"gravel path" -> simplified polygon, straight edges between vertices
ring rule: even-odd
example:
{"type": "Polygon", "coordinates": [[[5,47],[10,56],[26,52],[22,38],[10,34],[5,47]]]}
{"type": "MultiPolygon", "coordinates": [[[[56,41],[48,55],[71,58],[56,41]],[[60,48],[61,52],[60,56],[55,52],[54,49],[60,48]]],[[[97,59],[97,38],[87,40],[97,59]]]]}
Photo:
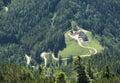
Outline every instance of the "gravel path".
{"type": "MultiPolygon", "coordinates": [[[[96,54],[97,52],[97,50],[95,48],[82,45],[82,40],[81,42],[78,38],[78,35],[72,36],[74,35],[68,34],[70,37],[74,39],[78,42],[79,46],[84,48],[89,49],[90,53],[90,54],[79,55],[82,57],[87,57],[92,55],[92,54],[96,54]],[[92,50],[94,50],[94,53],[92,53],[91,49],[92,50]]],[[[52,53],[42,52],[40,56],[42,56],[40,57],[44,59],[44,65],[47,66],[47,60],[46,55],[49,55],[50,54],[54,60],[59,60],[59,58],[56,58],[54,54],[52,53]]],[[[66,60],[70,58],[68,58],[63,58],[60,60],[66,60]]],[[[73,58],[77,58],[75,57],[77,56],[73,57],[73,58]]],[[[83,30],[82,29],[82,31],[83,31],[83,30]]]]}

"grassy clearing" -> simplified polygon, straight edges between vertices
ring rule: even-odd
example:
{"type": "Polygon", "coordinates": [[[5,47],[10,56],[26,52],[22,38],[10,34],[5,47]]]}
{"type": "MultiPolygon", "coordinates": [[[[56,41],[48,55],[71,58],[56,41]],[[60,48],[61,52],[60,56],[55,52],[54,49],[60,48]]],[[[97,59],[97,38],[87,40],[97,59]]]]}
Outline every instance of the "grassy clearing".
{"type": "Polygon", "coordinates": [[[78,41],[74,41],[76,40],[70,38],[67,33],[68,33],[68,31],[65,35],[66,48],[63,49],[65,50],[59,51],[58,55],[61,55],[63,57],[68,57],[72,55],[72,56],[76,56],[85,54],[89,53],[89,50],[85,48],[80,47],[77,42],[78,41]]]}
{"type": "MultiPolygon", "coordinates": [[[[65,36],[66,48],[61,51],[59,51],[58,55],[61,55],[63,57],[68,57],[72,55],[73,56],[83,55],[90,54],[90,50],[93,54],[94,52],[94,50],[89,49],[81,47],[78,45],[77,41],[75,41],[75,40],[70,38],[68,35],[69,32],[70,34],[70,31],[69,31],[65,33],[65,36]]],[[[92,35],[93,34],[89,31],[85,30],[78,26],[76,22],[74,21],[72,21],[71,24],[72,24],[72,28],[75,28],[76,26],[76,28],[85,32],[87,36],[89,41],[87,42],[83,42],[82,44],[83,46],[92,47],[96,49],[98,53],[99,52],[100,52],[104,49],[100,44],[98,40],[101,38],[97,36],[96,37],[92,35]]]]}
{"type": "Polygon", "coordinates": [[[101,52],[104,48],[100,45],[99,40],[98,42],[99,37],[93,37],[92,33],[91,32],[87,32],[86,34],[89,40],[89,42],[86,42],[82,43],[82,45],[95,48],[98,52],[101,52]]]}
{"type": "MultiPolygon", "coordinates": [[[[66,48],[65,48],[61,51],[59,51],[58,55],[60,56],[61,55],[63,57],[68,57],[72,55],[73,56],[83,55],[86,54],[90,54],[89,49],[80,47],[77,42],[76,40],[70,38],[68,35],[69,32],[68,31],[65,35],[66,48]]],[[[82,45],[95,48],[98,52],[100,52],[104,49],[103,48],[100,44],[98,40],[98,37],[93,37],[92,33],[88,31],[87,30],[86,34],[89,40],[88,42],[83,42],[82,45]]],[[[91,50],[90,48],[90,50],[94,52],[94,50],[91,50]]]]}

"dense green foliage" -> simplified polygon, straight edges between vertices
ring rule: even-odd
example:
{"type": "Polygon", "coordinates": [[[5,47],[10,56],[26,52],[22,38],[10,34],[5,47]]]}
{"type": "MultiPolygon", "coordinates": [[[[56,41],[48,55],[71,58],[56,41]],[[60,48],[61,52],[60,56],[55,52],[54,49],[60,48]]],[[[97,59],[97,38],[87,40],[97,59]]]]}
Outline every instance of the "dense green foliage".
{"type": "MultiPolygon", "coordinates": [[[[26,54],[24,53],[31,54],[37,62],[40,62],[39,55],[42,51],[51,51],[55,52],[55,54],[61,49],[64,47],[65,47],[64,36],[64,31],[70,27],[69,19],[68,22],[65,17],[65,20],[64,18],[58,22],[56,22],[62,25],[60,26],[56,24],[55,23],[55,27],[51,27],[51,20],[53,16],[53,11],[55,11],[55,9],[53,9],[58,1],[57,2],[53,0],[48,2],[47,0],[46,1],[42,0],[40,1],[26,0],[20,1],[22,0],[12,0],[11,4],[9,5],[8,6],[9,12],[1,11],[0,12],[0,18],[1,16],[0,23],[0,39],[1,51],[5,51],[1,49],[4,48],[6,49],[11,46],[9,45],[14,45],[15,48],[16,46],[19,51],[20,48],[24,50],[19,54],[15,55],[15,52],[9,52],[15,49],[10,49],[4,52],[8,54],[4,54],[3,52],[0,54],[0,58],[2,56],[6,57],[11,55],[14,57],[16,56],[26,54]],[[66,25],[63,24],[66,22],[67,22],[66,25]],[[23,4],[25,5],[20,5],[23,4]],[[9,54],[10,53],[12,54],[9,54]]],[[[3,63],[4,61],[6,59],[3,59],[3,63]]],[[[16,60],[15,62],[17,62],[16,60]]]]}
{"type": "Polygon", "coordinates": [[[31,71],[33,70],[27,69],[29,68],[19,66],[14,64],[6,64],[0,67],[0,83],[4,83],[8,82],[9,83],[53,83],[54,81],[54,79],[51,79],[46,76],[45,75],[43,71],[39,72],[41,71],[39,71],[35,73],[31,71]]]}
{"type": "Polygon", "coordinates": [[[77,76],[77,83],[90,83],[85,71],[85,67],[82,65],[82,61],[80,57],[77,57],[76,61],[74,62],[76,66],[75,69],[76,70],[78,75],[77,76]]]}
{"type": "Polygon", "coordinates": [[[103,53],[96,54],[96,56],[92,56],[92,61],[91,59],[92,64],[100,70],[104,67],[107,65],[105,64],[110,64],[110,68],[116,72],[116,73],[120,74],[120,60],[119,62],[120,56],[120,42],[119,44],[120,36],[120,18],[119,20],[120,14],[120,1],[118,0],[106,0],[108,1],[100,0],[95,0],[97,1],[91,0],[84,0],[86,1],[81,0],[83,1],[78,1],[79,5],[80,3],[80,8],[76,8],[79,9],[75,16],[78,16],[75,18],[79,24],[80,25],[84,28],[89,30],[93,32],[94,35],[97,34],[100,36],[101,36],[100,42],[105,48],[103,52],[103,53]]]}
{"type": "Polygon", "coordinates": [[[0,67],[0,82],[2,82],[0,83],[5,82],[13,83],[18,82],[16,83],[21,82],[28,81],[32,81],[34,78],[32,71],[29,70],[29,69],[18,66],[13,64],[8,64],[10,65],[4,65],[0,67]]]}
{"type": "Polygon", "coordinates": [[[57,77],[55,79],[55,83],[67,83],[65,75],[63,72],[58,72],[60,73],[57,73],[55,77],[57,77]]]}
{"type": "MultiPolygon", "coordinates": [[[[93,77],[93,80],[98,83],[103,83],[103,82],[107,83],[112,82],[119,82],[119,78],[120,70],[120,42],[119,44],[120,38],[120,9],[120,0],[48,0],[0,0],[0,66],[4,63],[13,63],[22,65],[26,66],[25,55],[26,54],[31,55],[32,58],[31,65],[36,65],[43,62],[39,55],[40,55],[41,52],[46,51],[50,52],[51,51],[55,53],[56,56],[60,49],[61,50],[66,47],[64,35],[65,32],[71,29],[71,21],[74,21],[79,24],[77,25],[92,32],[93,36],[96,36],[96,34],[100,36],[99,40],[100,42],[104,47],[105,48],[103,52],[90,57],[91,69],[92,69],[96,68],[97,72],[101,72],[102,69],[108,64],[110,69],[115,72],[116,76],[109,78],[111,79],[93,77]],[[7,6],[8,10],[6,12],[5,9],[7,6]]],[[[1,66],[0,71],[0,79],[5,82],[10,79],[10,82],[16,82],[16,79],[19,81],[28,79],[30,81],[34,81],[34,80],[36,76],[28,69],[16,66],[17,65],[8,65],[4,66],[1,66]],[[13,70],[15,70],[15,75],[13,74],[13,70]],[[13,79],[14,75],[16,77],[15,80],[13,79]],[[26,78],[28,76],[31,79],[26,78]],[[25,77],[24,76],[24,75],[28,75],[25,77]],[[11,72],[6,72],[9,71],[11,72]]],[[[73,71],[71,67],[74,67],[71,63],[66,65],[68,66],[61,64],[64,62],[59,60],[59,65],[58,62],[53,61],[54,64],[49,64],[53,69],[58,70],[56,69],[61,70],[67,74],[69,74],[69,72],[73,71]],[[59,67],[57,66],[60,65],[59,67]]],[[[41,76],[45,77],[46,81],[49,81],[49,77],[47,79],[43,73],[40,77],[40,79],[36,80],[36,83],[40,80],[44,82],[43,78],[41,76]]],[[[90,58],[85,58],[86,60],[84,60],[85,64],[87,64],[87,60],[90,58]]],[[[54,81],[52,80],[51,80],[52,83],[54,81]]]]}

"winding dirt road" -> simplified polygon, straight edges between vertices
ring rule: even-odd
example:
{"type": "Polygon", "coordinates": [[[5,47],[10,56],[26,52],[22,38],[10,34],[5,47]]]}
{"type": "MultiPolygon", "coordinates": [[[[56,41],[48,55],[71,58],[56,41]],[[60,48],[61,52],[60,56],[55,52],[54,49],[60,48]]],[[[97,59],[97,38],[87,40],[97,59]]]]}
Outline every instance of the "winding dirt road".
{"type": "MultiPolygon", "coordinates": [[[[84,48],[89,49],[90,54],[89,52],[89,54],[79,55],[82,57],[87,57],[93,55],[91,54],[96,54],[97,52],[97,50],[95,48],[82,45],[82,41],[78,38],[78,35],[71,35],[69,32],[68,34],[69,36],[74,39],[78,42],[79,46],[84,48]],[[92,50],[94,50],[94,53],[92,53],[92,50]]],[[[59,60],[59,58],[56,58],[54,54],[52,53],[42,52],[40,56],[40,57],[44,59],[44,65],[47,66],[47,60],[46,55],[51,55],[54,60],[59,60]]],[[[54,28],[54,21],[57,15],[57,13],[54,13],[54,14],[51,20],[51,27],[54,28]]],[[[78,31],[83,31],[85,33],[89,32],[83,29],[82,29],[78,31]]],[[[63,58],[60,60],[66,60],[70,58],[68,58],[63,58]]],[[[80,28],[78,25],[76,26],[79,28],[80,28]]],[[[72,57],[75,58],[76,58],[76,56],[72,57]]]]}
{"type": "MultiPolygon", "coordinates": [[[[87,57],[92,55],[92,54],[96,54],[97,52],[97,50],[95,48],[82,45],[82,41],[78,38],[78,35],[72,36],[74,35],[68,34],[70,37],[74,39],[78,42],[79,46],[84,48],[89,49],[90,53],[90,54],[79,55],[82,57],[87,57]],[[91,49],[92,50],[94,50],[94,53],[92,53],[91,49]]],[[[47,66],[47,60],[46,55],[49,55],[50,54],[54,60],[59,60],[59,58],[56,58],[54,54],[52,53],[42,52],[40,56],[42,56],[40,57],[44,59],[44,65],[47,66]]],[[[70,58],[68,58],[63,58],[60,60],[66,60],[70,58]]],[[[73,58],[77,58],[75,57],[77,56],[73,57],[73,58]]]]}
{"type": "Polygon", "coordinates": [[[47,60],[46,55],[50,54],[51,53],[43,52],[42,52],[40,56],[42,56],[40,57],[44,59],[44,64],[46,68],[47,65],[47,60]]]}
{"type": "MultiPolygon", "coordinates": [[[[92,53],[90,49],[94,50],[94,53],[92,54],[96,54],[97,52],[97,50],[96,49],[92,47],[84,46],[83,47],[82,42],[78,37],[78,35],[73,36],[73,35],[68,34],[69,36],[77,41],[80,47],[86,48],[89,49],[90,53],[90,54],[87,55],[90,56],[91,56],[91,52],[92,53]]],[[[84,56],[84,55],[83,54],[83,56],[84,56]]],[[[86,56],[86,55],[85,54],[85,56],[86,56]]]]}
{"type": "MultiPolygon", "coordinates": [[[[59,59],[58,57],[57,59],[53,53],[42,52],[40,56],[40,57],[44,59],[44,64],[46,68],[47,64],[47,60],[46,55],[51,55],[54,60],[59,60],[59,59]]],[[[63,58],[60,60],[66,60],[70,58],[68,58],[63,58]]]]}
{"type": "Polygon", "coordinates": [[[26,54],[25,53],[25,57],[26,59],[27,65],[29,65],[31,60],[31,57],[26,54]]]}

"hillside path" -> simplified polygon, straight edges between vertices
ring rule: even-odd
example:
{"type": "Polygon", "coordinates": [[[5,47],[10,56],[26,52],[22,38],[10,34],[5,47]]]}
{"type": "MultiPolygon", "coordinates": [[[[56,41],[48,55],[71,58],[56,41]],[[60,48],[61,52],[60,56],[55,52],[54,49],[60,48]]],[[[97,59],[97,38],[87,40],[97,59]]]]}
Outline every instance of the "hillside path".
{"type": "MultiPolygon", "coordinates": [[[[97,50],[95,48],[82,45],[82,43],[79,39],[77,35],[74,36],[70,34],[68,34],[71,38],[76,40],[78,43],[80,47],[86,48],[90,50],[90,49],[94,50],[94,53],[92,54],[97,54],[97,50]]],[[[91,56],[91,54],[88,54],[88,56],[91,56]]],[[[90,51],[90,53],[91,53],[91,52],[90,51]]],[[[83,54],[83,56],[84,56],[84,55],[83,54]]],[[[86,55],[85,54],[85,56],[86,56],[86,55]]]]}
{"type": "MultiPolygon", "coordinates": [[[[97,52],[97,50],[95,48],[82,45],[82,43],[78,38],[78,36],[74,35],[76,36],[74,36],[70,34],[68,34],[71,38],[76,40],[78,42],[79,46],[85,48],[89,49],[90,52],[90,54],[79,55],[82,57],[87,57],[92,55],[92,54],[91,50],[90,49],[95,50],[94,51],[93,55],[94,54],[98,53],[97,52]]],[[[47,60],[46,55],[51,55],[54,60],[59,60],[59,58],[56,58],[54,54],[52,53],[42,52],[40,56],[40,57],[44,59],[44,64],[46,68],[47,64],[47,60]]],[[[66,60],[70,58],[68,58],[63,58],[60,60],[66,60]]],[[[72,57],[75,58],[76,58],[76,56],[72,57]]]]}

